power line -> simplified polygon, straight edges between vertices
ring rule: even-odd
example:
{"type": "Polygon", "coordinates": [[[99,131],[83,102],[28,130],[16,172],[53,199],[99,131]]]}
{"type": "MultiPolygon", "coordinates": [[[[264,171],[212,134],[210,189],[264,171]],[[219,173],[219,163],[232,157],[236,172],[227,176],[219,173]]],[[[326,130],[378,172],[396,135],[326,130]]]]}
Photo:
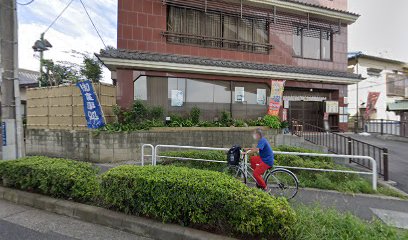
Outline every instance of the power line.
{"type": "Polygon", "coordinates": [[[34,0],[32,0],[30,1],[25,3],[21,3],[17,2],[17,4],[24,6],[30,5],[30,4],[34,2],[34,0]]]}
{"type": "MultiPolygon", "coordinates": [[[[369,88],[370,88],[383,85],[387,85],[391,83],[399,82],[404,81],[408,81],[408,77],[404,79],[402,79],[391,81],[390,81],[383,83],[373,85],[365,87],[358,87],[358,90],[369,88]]],[[[350,89],[352,90],[348,90],[351,91],[356,91],[356,89],[350,89]]]]}
{"type": "Polygon", "coordinates": [[[89,19],[98,35],[102,42],[105,48],[106,48],[106,45],[99,32],[92,19],[85,6],[85,5],[82,0],[80,0],[81,3],[89,19]]]}
{"type": "Polygon", "coordinates": [[[74,0],[71,0],[61,12],[48,27],[44,32],[45,34],[53,25],[61,16],[71,4],[74,0]]]}

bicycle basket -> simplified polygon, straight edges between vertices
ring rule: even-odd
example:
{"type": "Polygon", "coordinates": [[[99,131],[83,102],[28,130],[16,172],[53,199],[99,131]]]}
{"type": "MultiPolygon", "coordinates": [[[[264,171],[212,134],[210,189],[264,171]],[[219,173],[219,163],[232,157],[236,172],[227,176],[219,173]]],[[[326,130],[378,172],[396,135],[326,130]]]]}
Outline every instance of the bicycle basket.
{"type": "Polygon", "coordinates": [[[227,161],[229,165],[238,165],[240,160],[240,153],[241,147],[239,146],[234,145],[228,152],[227,155],[227,161]]]}

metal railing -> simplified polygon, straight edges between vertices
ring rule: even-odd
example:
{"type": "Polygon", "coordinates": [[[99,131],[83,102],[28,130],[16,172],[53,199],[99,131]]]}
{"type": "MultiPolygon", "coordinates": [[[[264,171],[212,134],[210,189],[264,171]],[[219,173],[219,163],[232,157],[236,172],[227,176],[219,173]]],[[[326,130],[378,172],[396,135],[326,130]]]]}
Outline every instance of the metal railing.
{"type": "MultiPolygon", "coordinates": [[[[323,172],[346,173],[366,175],[372,175],[372,186],[373,190],[377,190],[377,172],[375,169],[377,168],[377,164],[376,160],[371,157],[367,156],[349,155],[329,154],[309,153],[289,152],[285,152],[275,151],[276,156],[280,154],[283,155],[311,156],[322,157],[331,157],[338,158],[353,159],[357,160],[359,159],[371,162],[372,169],[371,172],[354,171],[348,170],[327,169],[309,168],[289,166],[280,166],[276,165],[275,168],[283,168],[299,170],[312,171],[323,172]]],[[[230,149],[226,148],[202,147],[190,146],[168,145],[156,145],[154,149],[154,155],[152,165],[156,165],[158,159],[163,158],[182,160],[199,161],[211,162],[222,163],[227,163],[227,161],[214,160],[193,158],[179,157],[169,156],[158,154],[162,148],[173,149],[183,149],[204,150],[227,151],[230,149]]],[[[144,151],[142,151],[142,160],[145,156],[143,155],[144,151]]]]}
{"type": "MultiPolygon", "coordinates": [[[[389,177],[388,172],[388,149],[376,146],[353,138],[348,136],[343,135],[340,133],[331,132],[317,126],[297,120],[292,120],[291,125],[292,134],[303,138],[307,141],[315,144],[327,147],[329,152],[344,155],[359,155],[368,156],[376,160],[377,164],[376,167],[379,175],[383,176],[384,180],[388,181],[389,177]]],[[[365,159],[360,159],[350,158],[350,163],[352,162],[362,167],[373,170],[373,164],[365,159]]]]}
{"type": "Polygon", "coordinates": [[[141,165],[144,166],[145,157],[151,157],[152,161],[151,160],[152,164],[154,164],[155,154],[155,149],[153,145],[151,144],[144,144],[142,145],[141,154],[141,165]],[[150,155],[146,155],[145,152],[145,148],[148,147],[151,149],[151,153],[150,155]]]}
{"type": "Polygon", "coordinates": [[[356,118],[358,117],[351,117],[349,125],[353,131],[357,133],[359,132],[378,133],[382,135],[393,135],[403,137],[408,137],[408,122],[382,119],[372,119],[366,120],[362,117],[356,118]]]}

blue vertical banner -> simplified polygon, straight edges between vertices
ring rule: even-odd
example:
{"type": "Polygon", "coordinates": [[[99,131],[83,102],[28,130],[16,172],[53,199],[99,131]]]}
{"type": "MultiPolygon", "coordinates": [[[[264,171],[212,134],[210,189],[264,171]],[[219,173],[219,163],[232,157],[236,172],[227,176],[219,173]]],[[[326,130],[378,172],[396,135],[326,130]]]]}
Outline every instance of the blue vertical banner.
{"type": "Polygon", "coordinates": [[[87,127],[92,129],[96,129],[105,126],[105,124],[102,111],[98,99],[96,95],[92,84],[91,81],[87,80],[86,81],[82,81],[77,83],[76,86],[80,89],[83,99],[84,111],[87,123],[87,127]]]}
{"type": "Polygon", "coordinates": [[[7,146],[7,136],[6,127],[6,123],[4,122],[1,123],[2,133],[2,146],[7,146]]]}

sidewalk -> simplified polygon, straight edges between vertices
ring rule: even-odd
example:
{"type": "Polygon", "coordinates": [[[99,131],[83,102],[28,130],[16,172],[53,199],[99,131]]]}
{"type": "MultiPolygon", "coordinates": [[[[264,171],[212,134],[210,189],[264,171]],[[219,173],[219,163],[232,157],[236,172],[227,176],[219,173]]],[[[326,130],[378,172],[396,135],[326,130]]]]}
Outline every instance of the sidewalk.
{"type": "Polygon", "coordinates": [[[292,202],[295,204],[302,204],[309,205],[317,204],[322,207],[333,207],[343,212],[350,212],[359,217],[366,220],[370,220],[374,217],[378,217],[389,224],[399,226],[408,230],[408,200],[401,200],[397,198],[383,196],[360,194],[348,194],[332,191],[312,189],[299,189],[299,193],[292,202]]]}
{"type": "Polygon", "coordinates": [[[79,220],[26,206],[17,204],[4,200],[0,200],[0,240],[18,240],[22,239],[29,240],[81,240],[104,239],[131,240],[151,240],[153,239],[140,236],[126,232],[79,220]]]}

